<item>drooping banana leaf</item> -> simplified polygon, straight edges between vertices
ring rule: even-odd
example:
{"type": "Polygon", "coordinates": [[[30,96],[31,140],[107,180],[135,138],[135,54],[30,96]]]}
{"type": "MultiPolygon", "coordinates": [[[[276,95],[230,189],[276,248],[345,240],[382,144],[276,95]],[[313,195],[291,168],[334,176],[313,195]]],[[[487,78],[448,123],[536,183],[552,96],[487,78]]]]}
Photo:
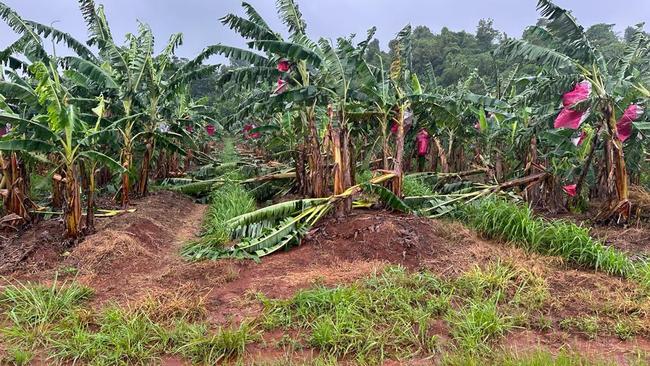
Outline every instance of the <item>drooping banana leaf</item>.
{"type": "Polygon", "coordinates": [[[405,213],[409,213],[412,212],[412,208],[406,203],[387,188],[383,186],[367,183],[361,185],[363,192],[372,194],[377,195],[381,202],[385,204],[389,208],[393,210],[405,213]]]}

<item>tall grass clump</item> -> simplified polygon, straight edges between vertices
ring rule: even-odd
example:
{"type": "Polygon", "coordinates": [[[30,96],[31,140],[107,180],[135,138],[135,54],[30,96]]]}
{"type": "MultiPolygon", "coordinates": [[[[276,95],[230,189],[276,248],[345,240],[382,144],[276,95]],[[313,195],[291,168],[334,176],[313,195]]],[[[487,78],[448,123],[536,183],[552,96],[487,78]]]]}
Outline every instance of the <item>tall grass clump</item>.
{"type": "Polygon", "coordinates": [[[460,216],[478,231],[487,237],[507,241],[531,251],[546,255],[560,256],[573,263],[619,276],[631,276],[634,271],[634,264],[625,254],[613,248],[604,245],[589,235],[589,230],[573,223],[561,220],[550,221],[535,217],[531,209],[527,206],[520,205],[499,199],[485,199],[475,204],[466,206],[460,216]]]}
{"type": "Polygon", "coordinates": [[[52,324],[68,316],[69,313],[78,309],[85,300],[91,297],[93,293],[91,289],[75,284],[59,284],[56,280],[49,286],[18,283],[13,283],[6,286],[0,295],[0,305],[6,318],[10,321],[10,325],[2,328],[0,332],[11,344],[32,347],[39,343],[45,335],[51,330],[52,324]]]}
{"type": "Polygon", "coordinates": [[[403,195],[406,197],[433,196],[435,193],[432,188],[425,182],[424,178],[416,176],[405,176],[403,182],[403,195]]]}
{"type": "MultiPolygon", "coordinates": [[[[232,170],[224,174],[225,183],[215,188],[210,196],[210,206],[203,222],[203,231],[200,238],[184,247],[181,255],[194,260],[207,259],[217,249],[221,249],[230,239],[231,228],[227,225],[227,221],[233,218],[246,213],[256,210],[256,201],[250,192],[238,182],[239,174],[238,170],[232,170]]],[[[227,140],[222,156],[222,160],[230,163],[238,158],[231,141],[227,140]]]]}

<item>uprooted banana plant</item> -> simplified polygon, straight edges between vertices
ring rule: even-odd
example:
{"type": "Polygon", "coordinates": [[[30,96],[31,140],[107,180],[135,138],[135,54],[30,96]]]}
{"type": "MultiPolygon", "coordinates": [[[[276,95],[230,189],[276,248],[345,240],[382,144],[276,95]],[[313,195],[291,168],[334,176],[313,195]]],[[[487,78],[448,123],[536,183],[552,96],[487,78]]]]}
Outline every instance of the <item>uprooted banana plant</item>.
{"type": "Polygon", "coordinates": [[[230,219],[227,224],[231,231],[231,239],[237,244],[222,248],[207,247],[195,254],[193,259],[244,258],[256,259],[270,254],[279,250],[299,243],[301,238],[322,218],[341,202],[346,199],[352,198],[363,192],[374,195],[389,208],[400,211],[409,212],[411,208],[389,190],[379,185],[394,178],[396,174],[390,173],[373,178],[368,182],[351,187],[341,194],[324,198],[294,200],[273,205],[230,219]]]}
{"type": "Polygon", "coordinates": [[[437,188],[438,194],[428,196],[406,197],[403,201],[415,210],[416,215],[434,218],[449,215],[462,206],[473,202],[480,199],[495,195],[505,195],[509,199],[517,201],[521,199],[519,196],[509,191],[510,188],[521,186],[526,186],[542,180],[548,176],[547,172],[540,173],[498,184],[487,184],[462,181],[444,184],[437,188]]]}

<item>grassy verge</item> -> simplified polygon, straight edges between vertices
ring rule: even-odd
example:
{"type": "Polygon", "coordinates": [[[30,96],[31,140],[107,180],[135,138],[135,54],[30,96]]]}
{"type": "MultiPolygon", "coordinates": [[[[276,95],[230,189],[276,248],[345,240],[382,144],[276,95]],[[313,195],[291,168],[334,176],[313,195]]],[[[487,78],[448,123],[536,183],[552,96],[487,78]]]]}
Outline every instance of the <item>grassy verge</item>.
{"type": "Polygon", "coordinates": [[[546,220],[535,216],[529,207],[497,199],[486,199],[475,204],[466,206],[460,215],[469,225],[487,237],[510,242],[527,250],[546,255],[559,256],[573,263],[612,274],[635,279],[646,288],[650,288],[650,268],[646,263],[634,262],[624,253],[601,243],[590,236],[588,228],[579,226],[574,223],[562,220],[546,220]]]}
{"type": "Polygon", "coordinates": [[[457,352],[486,356],[492,344],[521,322],[523,314],[533,313],[548,300],[547,282],[527,270],[504,263],[496,262],[483,269],[477,267],[457,279],[443,280],[430,273],[409,273],[401,267],[390,267],[386,271],[354,284],[332,288],[320,287],[301,291],[288,300],[261,299],[266,308],[261,324],[267,329],[294,329],[300,331],[306,344],[335,357],[353,357],[359,364],[380,364],[386,359],[405,359],[439,353],[445,345],[440,338],[448,329],[453,341],[453,347],[457,352]]]}
{"type": "MultiPolygon", "coordinates": [[[[215,187],[210,197],[210,206],[204,219],[203,230],[199,239],[190,243],[183,248],[181,253],[184,257],[195,260],[209,259],[230,240],[230,229],[226,223],[229,220],[242,214],[254,211],[256,207],[256,201],[249,191],[236,181],[228,181],[240,179],[239,172],[234,169],[222,175],[227,181],[222,185],[215,187]]],[[[222,161],[229,163],[236,162],[238,158],[232,140],[227,140],[222,155],[222,161]]]]}
{"type": "Polygon", "coordinates": [[[238,327],[212,330],[204,320],[205,312],[201,300],[181,294],[166,298],[151,298],[126,308],[111,306],[99,311],[94,310],[86,303],[93,293],[90,289],[74,284],[55,284],[50,286],[13,284],[6,287],[0,296],[0,303],[3,313],[4,326],[0,331],[4,345],[10,345],[2,364],[28,364],[37,353],[49,363],[107,365],[156,363],[163,355],[177,355],[195,364],[214,364],[223,360],[235,358],[243,354],[246,345],[257,338],[257,333],[246,322],[238,327]]]}

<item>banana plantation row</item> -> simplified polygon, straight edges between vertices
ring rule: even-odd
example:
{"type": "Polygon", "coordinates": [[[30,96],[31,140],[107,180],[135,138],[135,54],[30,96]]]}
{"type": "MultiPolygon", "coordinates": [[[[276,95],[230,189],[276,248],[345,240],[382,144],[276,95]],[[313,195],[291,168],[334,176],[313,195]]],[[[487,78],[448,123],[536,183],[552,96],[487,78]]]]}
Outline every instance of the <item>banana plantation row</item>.
{"type": "Polygon", "coordinates": [[[328,201],[341,216],[351,211],[361,173],[370,169],[383,174],[371,180],[372,191],[393,204],[413,201],[415,197],[404,197],[404,175],[417,170],[424,176],[471,178],[475,194],[465,188],[432,197],[419,197],[429,202],[425,212],[446,212],[451,206],[511,188],[536,207],[554,210],[585,209],[590,202],[598,203],[599,219],[626,222],[638,211],[629,193],[647,182],[646,134],[650,127],[643,107],[650,97],[650,40],[640,24],[620,55],[608,58],[592,43],[571,13],[547,0],[538,0],[538,9],[544,21],[527,30],[536,41],[506,38],[493,53],[508,62],[489,84],[476,73],[467,74],[466,80],[450,87],[439,87],[433,74],[424,81],[413,72],[412,27],[403,27],[392,46],[390,65],[372,57],[369,47],[376,33],[373,27],[361,41],[352,36],[333,40],[309,38],[303,18],[294,0],[277,0],[277,12],[287,29],[275,31],[250,4],[243,3],[244,16],[229,14],[220,21],[247,41],[247,48],[213,44],[189,60],[179,60],[174,54],[184,41],[181,34],[172,35],[163,50],[156,54],[152,30],[143,23],[122,42],[114,39],[103,7],[92,0],[80,0],[80,11],[89,31],[86,43],[52,27],[27,20],[0,1],[0,18],[11,27],[19,39],[0,53],[0,111],[2,171],[3,226],[20,227],[40,215],[62,210],[67,238],[74,239],[94,229],[95,191],[112,196],[127,210],[131,196],[147,195],[150,182],[169,182],[193,170],[192,165],[225,165],[211,153],[227,134],[242,136],[257,155],[286,167],[280,177],[295,182],[289,190],[305,198],[316,198],[305,215],[310,221],[325,214],[318,206],[328,201]],[[194,82],[216,74],[222,100],[193,99],[190,90],[194,82]],[[48,40],[70,49],[74,55],[61,57],[45,49],[48,40]],[[233,66],[204,65],[213,54],[227,57],[233,66]],[[237,113],[225,117],[219,111],[221,104],[235,104],[237,113]],[[47,197],[38,197],[38,187],[49,186],[47,197]]]}

